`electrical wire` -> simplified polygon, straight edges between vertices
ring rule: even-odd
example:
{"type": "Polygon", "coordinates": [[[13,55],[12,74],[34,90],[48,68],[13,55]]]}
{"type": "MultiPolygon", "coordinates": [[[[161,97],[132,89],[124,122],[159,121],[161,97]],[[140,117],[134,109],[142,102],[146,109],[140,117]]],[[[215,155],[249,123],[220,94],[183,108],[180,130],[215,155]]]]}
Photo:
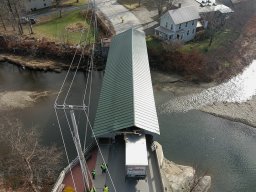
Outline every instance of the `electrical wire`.
{"type": "MultiPolygon", "coordinates": [[[[93,24],[94,28],[93,35],[94,36],[91,55],[90,60],[90,65],[88,60],[89,67],[87,64],[89,70],[87,71],[92,72],[87,77],[86,85],[84,93],[82,105],[85,106],[86,93],[87,93],[89,78],[90,78],[88,105],[88,114],[87,113],[85,109],[83,109],[84,112],[86,116],[87,121],[86,122],[86,131],[84,143],[84,148],[85,150],[86,138],[88,126],[90,127],[98,148],[104,163],[106,163],[105,159],[104,158],[98,142],[93,131],[88,115],[90,110],[91,97],[92,79],[94,53],[95,49],[96,33],[97,22],[96,18],[95,9],[94,9],[94,12],[91,17],[89,26],[91,27],[92,20],[93,20],[92,16],[94,15],[94,20],[93,24]]],[[[64,99],[63,104],[66,105],[66,101],[70,92],[71,89],[82,59],[84,56],[84,50],[86,45],[85,43],[82,47],[82,53],[81,55],[74,74],[64,99]]],[[[78,45],[77,47],[71,63],[68,70],[57,96],[55,102],[55,106],[58,104],[58,100],[61,93],[63,89],[74,62],[78,49],[78,45]]],[[[69,156],[68,155],[65,142],[62,131],[57,111],[56,107],[55,111],[59,127],[61,134],[62,139],[65,150],[66,156],[69,164],[70,166],[69,156]]],[[[69,120],[67,116],[66,110],[64,109],[65,116],[73,139],[74,141],[74,137],[69,120]]],[[[115,186],[108,168],[107,167],[107,172],[110,178],[113,187],[115,192],[116,192],[116,188],[115,186]]],[[[74,184],[74,180],[72,172],[71,167],[69,166],[70,169],[73,182],[74,184]]],[[[81,42],[83,33],[81,33],[79,44],[81,46],[81,42]]],[[[90,173],[89,175],[90,179],[94,187],[94,184],[90,173]]],[[[89,34],[90,30],[88,31],[86,40],[90,39],[89,38],[89,34]]],[[[88,172],[88,166],[86,162],[85,161],[85,165],[87,169],[87,174],[88,172]]],[[[95,0],[94,2],[94,8],[95,8],[95,0]]],[[[83,182],[84,186],[85,188],[85,182],[84,184],[83,182]]],[[[89,13],[87,12],[86,16],[89,13]]],[[[75,189],[76,191],[76,186],[75,189]]]]}
{"type": "Polygon", "coordinates": [[[58,124],[60,131],[62,140],[65,152],[69,167],[70,173],[71,171],[71,176],[75,191],[77,192],[76,185],[74,181],[74,179],[70,163],[69,158],[67,151],[65,142],[63,134],[60,123],[57,111],[55,108],[55,112],[57,119],[58,124]]]}
{"type": "MultiPolygon", "coordinates": [[[[71,70],[71,68],[74,62],[74,60],[76,56],[78,50],[78,46],[77,45],[76,50],[73,57],[67,73],[64,79],[60,89],[57,96],[55,100],[55,105],[59,105],[58,104],[57,102],[61,92],[62,92],[62,90],[66,82],[68,76],[71,70]]],[[[79,42],[80,40],[81,42],[82,36],[82,34],[81,34],[79,42]]]]}
{"type": "MultiPolygon", "coordinates": [[[[84,111],[84,112],[86,116],[89,126],[90,127],[94,138],[99,151],[102,158],[104,164],[106,164],[106,162],[104,158],[103,154],[99,146],[99,144],[97,140],[94,132],[90,122],[87,114],[85,110],[84,111]]],[[[116,189],[116,188],[113,181],[110,173],[108,169],[108,168],[106,169],[109,176],[110,180],[115,192],[117,192],[116,189]]]]}
{"type": "MultiPolygon", "coordinates": [[[[70,122],[67,116],[66,110],[64,109],[65,116],[67,121],[70,132],[72,136],[73,141],[74,143],[77,141],[73,140],[76,138],[75,137],[71,128],[70,122]]],[[[86,185],[84,180],[83,183],[84,187],[86,190],[86,185]]],[[[88,178],[87,177],[87,179],[88,179],[88,178]]]]}
{"type": "MultiPolygon", "coordinates": [[[[82,53],[79,59],[79,61],[76,67],[76,69],[70,84],[66,95],[64,101],[64,105],[66,102],[67,98],[69,94],[75,78],[78,70],[81,63],[81,61],[84,56],[85,45],[86,41],[85,40],[84,46],[82,46],[82,53]]],[[[89,38],[89,34],[90,30],[89,30],[88,31],[86,40],[88,40],[89,38]]],[[[92,19],[91,17],[90,22],[89,29],[90,29],[91,21],[92,23],[92,19]]]]}

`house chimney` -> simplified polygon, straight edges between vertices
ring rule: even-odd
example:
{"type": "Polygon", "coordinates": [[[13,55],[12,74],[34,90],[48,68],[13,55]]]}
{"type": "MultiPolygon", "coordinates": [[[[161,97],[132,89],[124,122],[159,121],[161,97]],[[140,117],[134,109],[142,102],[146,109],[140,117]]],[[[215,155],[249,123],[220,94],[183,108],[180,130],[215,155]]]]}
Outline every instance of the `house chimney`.
{"type": "Polygon", "coordinates": [[[178,3],[178,8],[181,8],[181,3],[178,3]]]}

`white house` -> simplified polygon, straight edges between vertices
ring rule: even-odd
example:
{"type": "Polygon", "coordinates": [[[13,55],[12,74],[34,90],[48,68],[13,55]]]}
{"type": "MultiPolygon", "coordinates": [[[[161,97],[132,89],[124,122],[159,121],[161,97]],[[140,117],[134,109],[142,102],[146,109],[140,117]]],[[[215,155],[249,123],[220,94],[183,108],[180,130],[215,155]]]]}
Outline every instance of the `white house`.
{"type": "Polygon", "coordinates": [[[24,0],[24,4],[26,12],[28,12],[44,8],[51,6],[52,6],[52,0],[24,0]]]}
{"type": "Polygon", "coordinates": [[[181,7],[173,10],[170,10],[161,16],[160,21],[160,26],[156,28],[155,29],[155,35],[165,40],[179,40],[183,42],[186,42],[192,40],[195,36],[196,32],[197,22],[200,17],[198,12],[196,8],[193,6],[189,6],[185,7],[181,7]]]}

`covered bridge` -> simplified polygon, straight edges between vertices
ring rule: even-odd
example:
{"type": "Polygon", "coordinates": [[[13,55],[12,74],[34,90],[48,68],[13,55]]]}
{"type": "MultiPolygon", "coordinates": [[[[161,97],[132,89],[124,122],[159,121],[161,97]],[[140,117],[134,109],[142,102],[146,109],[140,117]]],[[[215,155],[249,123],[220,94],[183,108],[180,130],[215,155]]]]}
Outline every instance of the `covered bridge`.
{"type": "Polygon", "coordinates": [[[96,137],[107,137],[116,135],[116,132],[120,131],[124,131],[129,128],[138,128],[142,130],[147,134],[160,134],[158,120],[155,105],[148,59],[147,49],[144,32],[135,29],[131,29],[113,37],[109,50],[105,73],[104,77],[95,119],[94,124],[94,132],[96,137]]]}

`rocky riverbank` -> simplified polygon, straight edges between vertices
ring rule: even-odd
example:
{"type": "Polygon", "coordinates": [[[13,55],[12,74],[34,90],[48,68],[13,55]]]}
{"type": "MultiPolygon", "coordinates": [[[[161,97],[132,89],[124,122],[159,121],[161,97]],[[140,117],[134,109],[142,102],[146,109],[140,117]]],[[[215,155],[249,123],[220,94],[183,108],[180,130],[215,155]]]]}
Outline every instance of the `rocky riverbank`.
{"type": "Polygon", "coordinates": [[[158,164],[160,171],[162,182],[163,191],[168,192],[206,192],[210,189],[211,183],[211,177],[205,175],[199,176],[194,168],[187,166],[179,165],[166,159],[164,156],[162,147],[158,142],[154,142],[154,147],[156,152],[156,156],[158,161],[158,164]]]}

